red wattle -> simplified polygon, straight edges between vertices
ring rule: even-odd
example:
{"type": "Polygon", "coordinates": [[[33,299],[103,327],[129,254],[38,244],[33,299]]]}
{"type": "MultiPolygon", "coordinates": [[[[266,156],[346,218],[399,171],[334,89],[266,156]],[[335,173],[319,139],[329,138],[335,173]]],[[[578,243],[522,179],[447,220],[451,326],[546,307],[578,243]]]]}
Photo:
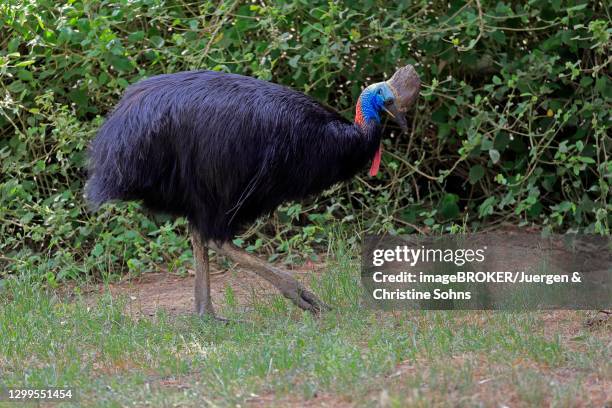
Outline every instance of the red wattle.
{"type": "Polygon", "coordinates": [[[370,176],[372,177],[376,176],[379,170],[381,160],[382,152],[382,144],[381,144],[375,154],[372,163],[369,173],[370,176]]]}

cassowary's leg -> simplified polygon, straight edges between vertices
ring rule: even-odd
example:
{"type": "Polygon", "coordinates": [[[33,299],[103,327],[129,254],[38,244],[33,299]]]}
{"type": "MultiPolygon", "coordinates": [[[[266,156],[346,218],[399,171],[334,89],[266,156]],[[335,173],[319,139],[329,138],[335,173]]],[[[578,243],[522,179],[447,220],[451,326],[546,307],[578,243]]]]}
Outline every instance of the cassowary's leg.
{"type": "Polygon", "coordinates": [[[215,314],[211,299],[210,288],[210,279],[209,264],[208,247],[202,243],[198,232],[195,229],[191,234],[192,246],[194,255],[195,267],[195,305],[196,313],[202,316],[207,315],[211,317],[215,317],[215,314]]]}
{"type": "Polygon", "coordinates": [[[256,273],[276,287],[286,297],[299,307],[316,314],[331,308],[321,301],[310,291],[298,282],[291,274],[265,262],[241,250],[229,243],[225,243],[220,246],[212,242],[210,244],[211,248],[218,253],[228,257],[237,263],[256,273]]]}

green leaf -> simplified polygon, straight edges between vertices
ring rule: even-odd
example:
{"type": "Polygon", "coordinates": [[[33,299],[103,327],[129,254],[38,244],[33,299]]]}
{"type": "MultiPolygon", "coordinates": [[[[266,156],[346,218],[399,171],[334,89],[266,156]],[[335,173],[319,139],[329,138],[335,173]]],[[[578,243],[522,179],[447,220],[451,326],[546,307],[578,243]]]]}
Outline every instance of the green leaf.
{"type": "Polygon", "coordinates": [[[109,55],[109,61],[113,68],[119,71],[126,72],[132,71],[133,67],[132,62],[127,58],[128,57],[111,54],[113,55],[109,55]]]}
{"type": "Polygon", "coordinates": [[[33,81],[34,79],[32,72],[29,72],[31,71],[24,69],[22,69],[18,71],[18,78],[24,81],[33,81]]]}
{"type": "Polygon", "coordinates": [[[495,149],[489,149],[489,155],[491,159],[494,164],[498,163],[500,159],[500,152],[495,149]]]}
{"type": "Polygon", "coordinates": [[[300,60],[301,56],[302,55],[295,55],[295,56],[289,59],[288,64],[293,68],[297,68],[298,66],[298,61],[300,60]]]}
{"type": "Polygon", "coordinates": [[[451,193],[447,193],[442,199],[439,205],[439,213],[446,219],[454,219],[459,217],[460,213],[460,209],[457,203],[459,202],[459,196],[451,193]]]}
{"type": "Polygon", "coordinates": [[[450,135],[452,129],[450,124],[449,123],[445,123],[443,124],[439,124],[438,127],[438,132],[437,134],[438,138],[442,139],[450,135]]]}
{"type": "Polygon", "coordinates": [[[469,181],[471,184],[475,184],[484,177],[485,171],[484,167],[480,165],[474,165],[476,166],[472,166],[469,172],[469,181]]]}
{"type": "Polygon", "coordinates": [[[483,218],[489,215],[493,214],[494,209],[494,205],[497,203],[497,199],[495,196],[491,196],[486,199],[479,207],[479,218],[483,218]]]}
{"type": "Polygon", "coordinates": [[[503,152],[507,147],[510,141],[510,139],[507,133],[502,131],[499,131],[495,137],[493,145],[495,150],[499,152],[503,152]]]}
{"type": "Polygon", "coordinates": [[[448,109],[444,106],[441,107],[434,112],[433,111],[431,118],[434,123],[443,124],[447,123],[448,119],[448,109]]]}
{"type": "Polygon", "coordinates": [[[580,86],[584,88],[588,87],[592,85],[594,81],[592,77],[588,76],[584,76],[581,80],[580,82],[580,86]]]}
{"type": "Polygon", "coordinates": [[[35,60],[31,59],[33,60],[28,60],[22,61],[16,64],[15,63],[15,67],[23,67],[28,66],[35,63],[35,60]]]}
{"type": "Polygon", "coordinates": [[[99,243],[95,245],[91,253],[92,256],[97,257],[101,255],[104,251],[104,247],[100,244],[99,243]]]}
{"type": "Polygon", "coordinates": [[[145,33],[142,31],[137,31],[130,33],[128,36],[128,41],[131,42],[135,42],[142,41],[145,37],[145,33]]]}
{"type": "Polygon", "coordinates": [[[151,43],[157,48],[162,48],[165,42],[163,38],[159,36],[155,35],[157,36],[152,36],[150,39],[151,43]]]}
{"type": "Polygon", "coordinates": [[[81,107],[85,107],[87,105],[88,101],[88,96],[85,90],[81,89],[72,89],[74,90],[70,91],[68,95],[71,100],[76,104],[81,107]]]}
{"type": "Polygon", "coordinates": [[[23,91],[26,87],[26,86],[23,81],[18,80],[10,83],[7,87],[7,89],[11,92],[17,93],[23,91]]]}
{"type": "Polygon", "coordinates": [[[595,164],[596,162],[593,158],[589,157],[580,156],[576,158],[583,163],[591,164],[595,164]]]}

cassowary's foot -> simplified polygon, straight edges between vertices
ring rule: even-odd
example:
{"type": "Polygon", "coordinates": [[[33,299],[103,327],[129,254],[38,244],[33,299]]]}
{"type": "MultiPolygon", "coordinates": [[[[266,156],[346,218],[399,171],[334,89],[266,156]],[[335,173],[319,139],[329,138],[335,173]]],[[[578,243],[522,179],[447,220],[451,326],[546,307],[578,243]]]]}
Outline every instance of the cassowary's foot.
{"type": "Polygon", "coordinates": [[[603,325],[609,321],[611,316],[612,316],[612,311],[608,310],[601,310],[597,312],[597,314],[593,317],[588,319],[584,324],[586,327],[590,327],[591,328],[603,325]]]}
{"type": "Polygon", "coordinates": [[[320,300],[309,290],[296,280],[291,274],[265,262],[254,256],[248,254],[229,243],[225,243],[220,246],[214,243],[209,243],[212,249],[254,272],[265,279],[277,288],[284,296],[292,301],[297,306],[314,314],[318,314],[331,309],[330,307],[320,300]]]}

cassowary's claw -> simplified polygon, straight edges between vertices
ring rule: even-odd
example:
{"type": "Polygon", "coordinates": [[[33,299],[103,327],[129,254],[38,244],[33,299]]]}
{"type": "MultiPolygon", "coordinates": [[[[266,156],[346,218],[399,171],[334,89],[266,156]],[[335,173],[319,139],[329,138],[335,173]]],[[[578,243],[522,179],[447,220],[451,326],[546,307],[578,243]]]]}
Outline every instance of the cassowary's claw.
{"type": "Polygon", "coordinates": [[[331,310],[331,307],[317,298],[312,292],[305,288],[295,280],[295,287],[288,290],[283,289],[281,286],[277,286],[285,297],[289,299],[297,306],[316,315],[318,315],[323,312],[331,310]]]}
{"type": "Polygon", "coordinates": [[[593,328],[599,326],[603,325],[609,321],[611,316],[612,316],[612,311],[608,310],[599,310],[595,316],[591,318],[588,319],[584,324],[585,327],[593,328]]]}
{"type": "Polygon", "coordinates": [[[315,314],[319,314],[323,312],[328,312],[333,308],[326,303],[321,300],[313,293],[307,289],[304,289],[301,293],[302,299],[306,301],[311,307],[309,310],[315,314]]]}

